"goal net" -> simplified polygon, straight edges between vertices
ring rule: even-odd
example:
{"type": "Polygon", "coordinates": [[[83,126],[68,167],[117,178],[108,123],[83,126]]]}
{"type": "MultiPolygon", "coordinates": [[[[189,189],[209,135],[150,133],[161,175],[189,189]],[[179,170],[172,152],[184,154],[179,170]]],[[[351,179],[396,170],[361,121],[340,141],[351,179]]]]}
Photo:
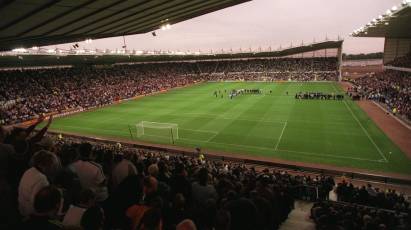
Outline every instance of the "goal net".
{"type": "Polygon", "coordinates": [[[172,142],[177,139],[179,138],[178,129],[178,124],[172,123],[151,122],[149,121],[142,121],[135,125],[137,126],[136,127],[137,133],[137,137],[148,136],[158,137],[166,139],[168,139],[172,142]]]}

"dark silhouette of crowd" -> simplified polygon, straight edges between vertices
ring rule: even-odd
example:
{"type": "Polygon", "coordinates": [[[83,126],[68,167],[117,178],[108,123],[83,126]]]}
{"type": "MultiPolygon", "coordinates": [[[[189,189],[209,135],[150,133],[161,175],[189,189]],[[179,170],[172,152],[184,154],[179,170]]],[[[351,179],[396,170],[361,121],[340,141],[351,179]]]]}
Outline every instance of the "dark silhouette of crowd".
{"type": "Polygon", "coordinates": [[[0,180],[1,186],[0,213],[2,229],[60,229],[64,228],[77,229],[237,229],[277,229],[293,208],[295,198],[313,200],[319,195],[324,199],[335,183],[331,177],[314,177],[290,174],[286,172],[267,169],[260,171],[242,164],[219,160],[207,160],[199,155],[187,156],[125,146],[119,143],[113,144],[57,135],[45,135],[52,118],[48,119],[48,124],[38,132],[33,131],[36,125],[43,121],[43,116],[36,123],[27,128],[16,127],[9,129],[1,128],[0,137],[0,180]]]}
{"type": "Polygon", "coordinates": [[[360,187],[355,187],[352,183],[348,183],[345,180],[337,184],[336,191],[339,201],[347,202],[352,203],[369,206],[380,208],[408,212],[410,207],[409,203],[406,199],[403,194],[399,194],[393,189],[389,189],[385,191],[376,187],[374,187],[370,184],[364,185],[360,187]]]}
{"type": "Polygon", "coordinates": [[[364,98],[377,101],[386,105],[388,110],[391,112],[405,116],[407,119],[411,119],[411,73],[407,72],[392,70],[386,70],[386,71],[374,74],[369,75],[353,80],[354,86],[351,90],[360,95],[364,98]]]}
{"type": "Polygon", "coordinates": [[[314,204],[311,210],[311,218],[316,222],[316,229],[321,230],[391,230],[403,230],[410,229],[411,224],[410,215],[406,213],[396,211],[396,212],[388,210],[374,208],[365,206],[339,202],[322,201],[314,204]]]}
{"type": "Polygon", "coordinates": [[[386,64],[390,66],[400,67],[411,68],[411,52],[403,56],[395,58],[394,60],[386,64]]]}
{"type": "Polygon", "coordinates": [[[337,60],[333,58],[285,58],[283,59],[262,59],[235,61],[208,61],[186,62],[149,63],[129,65],[116,65],[108,67],[85,67],[0,71],[0,124],[13,124],[37,118],[40,114],[59,113],[72,110],[80,110],[107,105],[117,101],[181,86],[189,85],[197,82],[206,81],[237,80],[259,81],[290,80],[301,81],[322,80],[337,80],[337,60]]]}

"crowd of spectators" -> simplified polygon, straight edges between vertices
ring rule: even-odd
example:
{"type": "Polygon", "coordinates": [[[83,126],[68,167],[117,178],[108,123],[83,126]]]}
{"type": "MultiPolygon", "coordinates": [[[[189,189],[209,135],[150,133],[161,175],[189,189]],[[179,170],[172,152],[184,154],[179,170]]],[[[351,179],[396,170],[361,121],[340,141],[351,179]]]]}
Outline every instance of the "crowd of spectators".
{"type": "Polygon", "coordinates": [[[386,105],[391,112],[405,116],[407,119],[411,120],[411,73],[407,72],[392,70],[386,70],[386,71],[374,74],[367,75],[363,77],[353,80],[354,85],[352,89],[349,90],[353,91],[359,94],[363,98],[377,101],[382,103],[386,105]]]}
{"type": "Polygon", "coordinates": [[[390,66],[400,67],[411,68],[411,52],[401,57],[398,57],[396,58],[392,61],[386,64],[390,66]]]}
{"type": "Polygon", "coordinates": [[[364,185],[360,187],[357,187],[352,184],[345,181],[345,180],[337,184],[336,191],[337,196],[339,201],[347,202],[352,203],[369,206],[385,209],[407,212],[410,208],[409,203],[406,198],[403,194],[398,194],[395,190],[391,189],[385,191],[376,187],[374,187],[370,184],[364,185]]]}
{"type": "Polygon", "coordinates": [[[331,58],[291,59],[263,59],[235,61],[210,61],[188,62],[156,63],[150,63],[130,65],[117,65],[110,67],[94,67],[19,70],[9,71],[0,71],[0,124],[12,124],[33,119],[44,113],[61,113],[68,110],[79,110],[106,105],[116,101],[180,86],[188,85],[197,82],[211,80],[262,80],[266,81],[283,80],[307,81],[314,80],[336,80],[336,60],[331,58]]]}
{"type": "Polygon", "coordinates": [[[80,138],[45,135],[51,121],[40,131],[33,135],[34,127],[44,119],[40,118],[38,122],[26,129],[16,127],[11,130],[1,129],[0,136],[0,182],[1,186],[0,201],[0,224],[7,229],[11,228],[60,229],[66,227],[77,229],[246,229],[277,229],[293,208],[295,198],[314,200],[319,196],[324,199],[335,183],[331,177],[316,177],[293,175],[286,172],[266,169],[262,171],[242,164],[223,161],[209,161],[200,155],[186,156],[124,146],[99,142],[86,141],[80,138]]]}
{"type": "Polygon", "coordinates": [[[403,230],[410,229],[411,225],[410,215],[409,214],[397,211],[396,212],[388,210],[374,208],[360,205],[355,205],[347,203],[323,201],[314,204],[311,210],[311,218],[316,222],[316,229],[321,230],[381,230],[403,230]]]}

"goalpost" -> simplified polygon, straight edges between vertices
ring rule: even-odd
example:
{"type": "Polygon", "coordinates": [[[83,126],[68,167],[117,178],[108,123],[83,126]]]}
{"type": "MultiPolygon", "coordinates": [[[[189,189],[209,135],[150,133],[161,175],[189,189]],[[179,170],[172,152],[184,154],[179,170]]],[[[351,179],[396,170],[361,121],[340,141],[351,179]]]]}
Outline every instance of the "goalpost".
{"type": "Polygon", "coordinates": [[[179,139],[178,128],[178,124],[174,123],[164,123],[158,122],[142,121],[136,124],[137,136],[138,137],[144,136],[144,135],[170,139],[170,140],[173,144],[175,140],[179,139]]]}

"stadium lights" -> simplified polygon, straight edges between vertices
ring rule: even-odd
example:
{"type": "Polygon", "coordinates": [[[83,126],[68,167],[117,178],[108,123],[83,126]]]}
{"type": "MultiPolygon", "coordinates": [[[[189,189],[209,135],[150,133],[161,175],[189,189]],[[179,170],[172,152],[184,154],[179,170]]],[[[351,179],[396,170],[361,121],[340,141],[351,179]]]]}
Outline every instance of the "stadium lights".
{"type": "Polygon", "coordinates": [[[87,39],[86,38],[85,43],[88,44],[92,43],[92,39],[87,39]]]}
{"type": "Polygon", "coordinates": [[[388,9],[385,14],[388,16],[391,16],[392,15],[392,11],[389,9],[388,9]]]}
{"type": "Polygon", "coordinates": [[[57,52],[53,49],[49,49],[48,48],[47,53],[54,53],[57,52]]]}
{"type": "Polygon", "coordinates": [[[403,0],[402,5],[405,6],[409,4],[411,4],[411,0],[403,0]]]}
{"type": "Polygon", "coordinates": [[[397,6],[393,6],[391,9],[392,12],[394,12],[399,8],[397,6]]]}
{"type": "Polygon", "coordinates": [[[30,49],[35,50],[37,50],[35,51],[39,50],[39,47],[35,46],[34,46],[30,49]]]}
{"type": "Polygon", "coordinates": [[[12,52],[22,53],[28,51],[24,48],[15,48],[17,49],[13,49],[12,52]]]}
{"type": "Polygon", "coordinates": [[[169,24],[165,24],[161,26],[160,29],[162,30],[166,30],[171,29],[171,25],[169,24]]]}

